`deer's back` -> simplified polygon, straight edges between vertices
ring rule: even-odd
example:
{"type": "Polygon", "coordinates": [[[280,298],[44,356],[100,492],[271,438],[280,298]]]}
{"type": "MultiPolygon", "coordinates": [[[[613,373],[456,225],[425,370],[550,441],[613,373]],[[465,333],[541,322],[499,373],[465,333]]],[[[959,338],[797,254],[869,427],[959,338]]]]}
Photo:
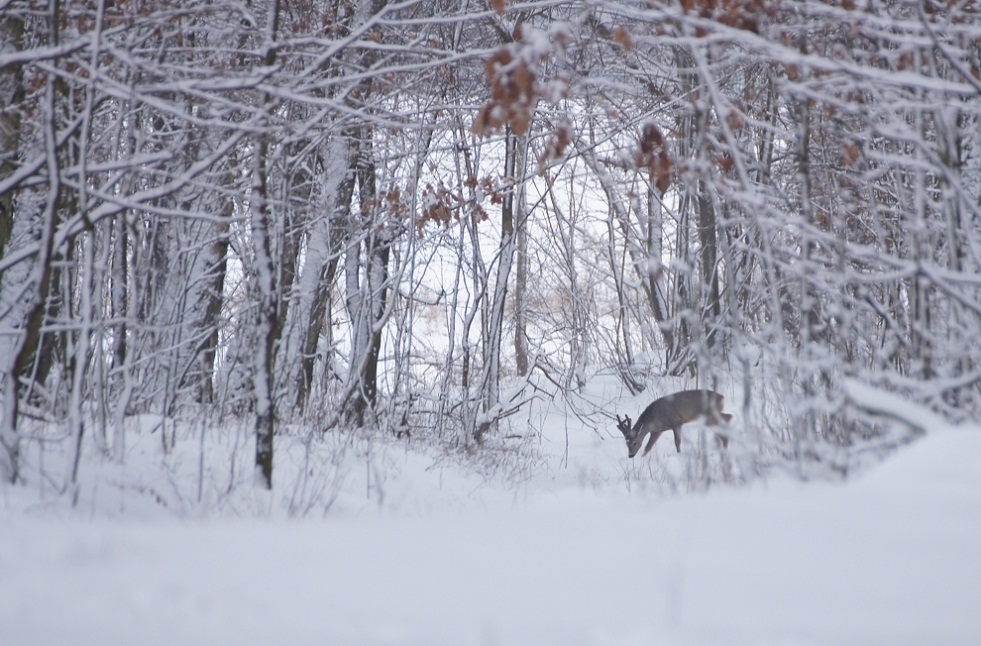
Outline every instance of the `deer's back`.
{"type": "Polygon", "coordinates": [[[637,428],[645,428],[649,431],[655,431],[677,428],[683,424],[695,418],[721,409],[723,397],[714,391],[704,390],[687,390],[674,393],[657,399],[644,410],[637,422],[637,428]]]}

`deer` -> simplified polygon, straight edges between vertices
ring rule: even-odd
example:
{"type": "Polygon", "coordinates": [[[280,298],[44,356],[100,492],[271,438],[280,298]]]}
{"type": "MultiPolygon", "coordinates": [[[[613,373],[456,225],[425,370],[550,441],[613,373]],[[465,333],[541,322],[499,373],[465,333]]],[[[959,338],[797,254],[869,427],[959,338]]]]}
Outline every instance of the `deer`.
{"type": "MultiPolygon", "coordinates": [[[[704,416],[707,425],[716,426],[721,422],[728,423],[733,416],[723,412],[724,397],[718,393],[710,390],[686,390],[667,395],[654,401],[642,412],[636,423],[632,426],[630,417],[625,415],[623,420],[616,414],[619,429],[623,434],[627,445],[629,458],[633,458],[637,453],[645,437],[650,433],[650,438],[643,453],[645,457],[652,449],[659,436],[667,430],[672,430],[677,453],[681,453],[681,425],[704,416]]],[[[723,449],[728,446],[728,437],[723,433],[715,432],[716,439],[723,449]]]]}

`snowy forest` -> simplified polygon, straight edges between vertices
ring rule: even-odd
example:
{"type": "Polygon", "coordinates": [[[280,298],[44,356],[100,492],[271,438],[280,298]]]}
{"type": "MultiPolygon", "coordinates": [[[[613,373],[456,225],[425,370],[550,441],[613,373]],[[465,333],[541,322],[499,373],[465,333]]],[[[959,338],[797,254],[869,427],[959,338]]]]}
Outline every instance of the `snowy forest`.
{"type": "Polygon", "coordinates": [[[138,643],[145,644],[557,645],[980,644],[981,414],[981,7],[958,0],[0,0],[0,635],[5,645],[138,643]],[[634,418],[656,398],[685,389],[711,389],[726,399],[722,427],[685,424],[683,445],[664,438],[651,453],[629,457],[620,415],[634,418]]]}
{"type": "Polygon", "coordinates": [[[71,490],[87,447],[108,461],[125,459],[130,419],[156,415],[159,450],[171,451],[188,422],[249,428],[259,482],[270,489],[278,440],[316,445],[332,434],[397,439],[478,455],[534,442],[536,426],[522,415],[538,400],[560,400],[598,432],[610,431],[617,403],[585,396],[597,375],[613,377],[628,395],[665,393],[666,382],[726,392],[745,451],[726,456],[745,478],[770,467],[847,472],[856,454],[886,450],[922,430],[863,392],[887,392],[955,423],[977,418],[981,404],[981,21],[973,3],[742,0],[618,1],[345,0],[176,2],[172,0],[6,1],[0,7],[0,329],[3,369],[0,473],[9,484],[51,476],[71,490]],[[36,461],[44,450],[67,454],[63,475],[36,461]]]}

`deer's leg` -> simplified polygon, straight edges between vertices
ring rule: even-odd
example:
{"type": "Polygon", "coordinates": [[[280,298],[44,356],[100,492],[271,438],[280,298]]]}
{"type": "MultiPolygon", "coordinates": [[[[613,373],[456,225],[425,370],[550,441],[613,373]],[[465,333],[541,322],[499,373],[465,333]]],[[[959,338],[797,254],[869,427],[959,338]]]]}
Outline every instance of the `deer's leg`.
{"type": "Polygon", "coordinates": [[[679,454],[681,451],[681,435],[680,428],[675,428],[671,430],[673,431],[676,450],[679,454]]]}
{"type": "Polygon", "coordinates": [[[663,431],[651,433],[650,437],[645,448],[643,455],[647,455],[652,449],[655,443],[663,431]]]}
{"type": "MultiPolygon", "coordinates": [[[[712,411],[711,415],[709,415],[707,422],[709,426],[717,426],[723,423],[727,423],[731,420],[731,415],[717,411],[712,411]]],[[[728,445],[728,436],[723,433],[715,433],[717,443],[724,449],[726,449],[728,445]]]]}

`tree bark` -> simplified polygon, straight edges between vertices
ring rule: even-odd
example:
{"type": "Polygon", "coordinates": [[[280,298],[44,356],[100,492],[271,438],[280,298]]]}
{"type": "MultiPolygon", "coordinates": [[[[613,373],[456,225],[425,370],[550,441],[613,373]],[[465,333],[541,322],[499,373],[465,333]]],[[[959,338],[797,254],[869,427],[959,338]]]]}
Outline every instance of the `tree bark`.
{"type": "MultiPolygon", "coordinates": [[[[259,350],[256,354],[253,395],[254,399],[256,444],[255,461],[259,485],[271,491],[273,484],[273,444],[275,428],[275,407],[273,398],[275,393],[275,360],[278,326],[278,313],[279,297],[271,247],[272,219],[269,191],[269,141],[273,134],[266,129],[259,133],[255,155],[251,198],[254,251],[255,255],[258,304],[256,311],[259,350]]],[[[276,61],[275,45],[280,15],[280,0],[274,0],[270,13],[266,43],[265,66],[272,69],[276,61]]],[[[265,114],[264,125],[268,128],[273,99],[267,94],[262,101],[265,114]]]]}

